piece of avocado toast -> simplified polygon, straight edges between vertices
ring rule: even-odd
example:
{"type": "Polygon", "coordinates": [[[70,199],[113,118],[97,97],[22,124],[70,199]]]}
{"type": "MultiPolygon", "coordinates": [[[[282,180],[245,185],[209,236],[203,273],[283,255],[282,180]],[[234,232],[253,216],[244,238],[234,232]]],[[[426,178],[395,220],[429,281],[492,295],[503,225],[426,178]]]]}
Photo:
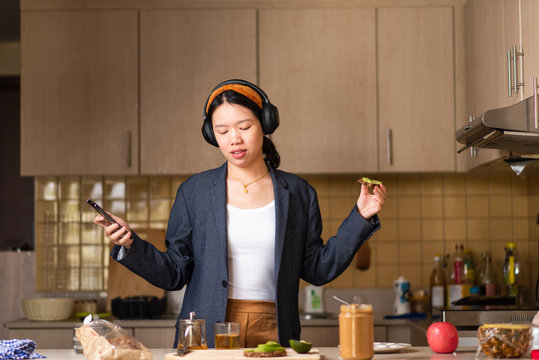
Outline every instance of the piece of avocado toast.
{"type": "Polygon", "coordinates": [[[286,356],[286,349],[278,343],[274,341],[268,341],[264,344],[259,344],[256,348],[250,349],[245,349],[243,353],[247,357],[254,357],[258,358],[267,357],[277,357],[286,356]]]}
{"type": "Polygon", "coordinates": [[[363,177],[356,181],[371,187],[371,186],[380,185],[383,183],[381,181],[368,178],[369,177],[363,177]]]}

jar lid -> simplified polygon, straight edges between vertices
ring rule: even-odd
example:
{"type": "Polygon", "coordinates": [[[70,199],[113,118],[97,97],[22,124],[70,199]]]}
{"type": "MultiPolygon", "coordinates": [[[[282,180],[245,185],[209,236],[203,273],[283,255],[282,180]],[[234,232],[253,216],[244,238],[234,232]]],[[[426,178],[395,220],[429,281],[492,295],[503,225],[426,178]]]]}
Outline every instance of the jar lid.
{"type": "Polygon", "coordinates": [[[372,305],[370,304],[350,304],[348,305],[341,305],[340,309],[341,313],[372,313],[372,305]]]}

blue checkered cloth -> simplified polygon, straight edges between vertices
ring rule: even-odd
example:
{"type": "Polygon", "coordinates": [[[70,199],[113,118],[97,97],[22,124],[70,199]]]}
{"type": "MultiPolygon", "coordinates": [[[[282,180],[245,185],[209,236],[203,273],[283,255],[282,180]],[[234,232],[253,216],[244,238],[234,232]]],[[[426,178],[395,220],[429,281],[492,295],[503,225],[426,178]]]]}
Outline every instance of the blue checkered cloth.
{"type": "Polygon", "coordinates": [[[36,345],[34,341],[29,339],[17,340],[19,339],[14,339],[10,340],[0,340],[0,359],[32,359],[45,358],[45,356],[40,355],[34,352],[36,345]]]}

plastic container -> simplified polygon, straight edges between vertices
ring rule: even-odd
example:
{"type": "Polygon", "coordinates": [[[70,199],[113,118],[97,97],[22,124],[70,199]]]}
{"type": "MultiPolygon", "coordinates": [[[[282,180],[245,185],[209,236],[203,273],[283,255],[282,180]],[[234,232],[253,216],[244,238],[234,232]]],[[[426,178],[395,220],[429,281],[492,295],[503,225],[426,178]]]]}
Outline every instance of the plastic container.
{"type": "Polygon", "coordinates": [[[31,298],[22,300],[22,307],[27,319],[35,321],[57,321],[69,319],[73,313],[74,307],[74,299],[68,298],[31,298]]]}
{"type": "Polygon", "coordinates": [[[478,339],[479,349],[490,358],[519,358],[526,354],[529,349],[532,342],[532,334],[531,325],[523,324],[512,324],[502,323],[500,324],[487,324],[483,325],[478,328],[478,339]]]}

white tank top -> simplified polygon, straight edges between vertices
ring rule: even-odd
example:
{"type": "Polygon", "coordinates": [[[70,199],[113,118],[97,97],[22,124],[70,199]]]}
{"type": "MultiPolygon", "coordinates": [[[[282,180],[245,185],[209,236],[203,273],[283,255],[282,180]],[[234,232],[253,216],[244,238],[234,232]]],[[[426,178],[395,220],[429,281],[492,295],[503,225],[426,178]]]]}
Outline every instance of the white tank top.
{"type": "Polygon", "coordinates": [[[227,204],[228,261],[229,279],[229,288],[228,297],[233,299],[250,300],[275,301],[275,268],[274,263],[275,255],[275,201],[260,208],[252,209],[240,209],[227,204]]]}

